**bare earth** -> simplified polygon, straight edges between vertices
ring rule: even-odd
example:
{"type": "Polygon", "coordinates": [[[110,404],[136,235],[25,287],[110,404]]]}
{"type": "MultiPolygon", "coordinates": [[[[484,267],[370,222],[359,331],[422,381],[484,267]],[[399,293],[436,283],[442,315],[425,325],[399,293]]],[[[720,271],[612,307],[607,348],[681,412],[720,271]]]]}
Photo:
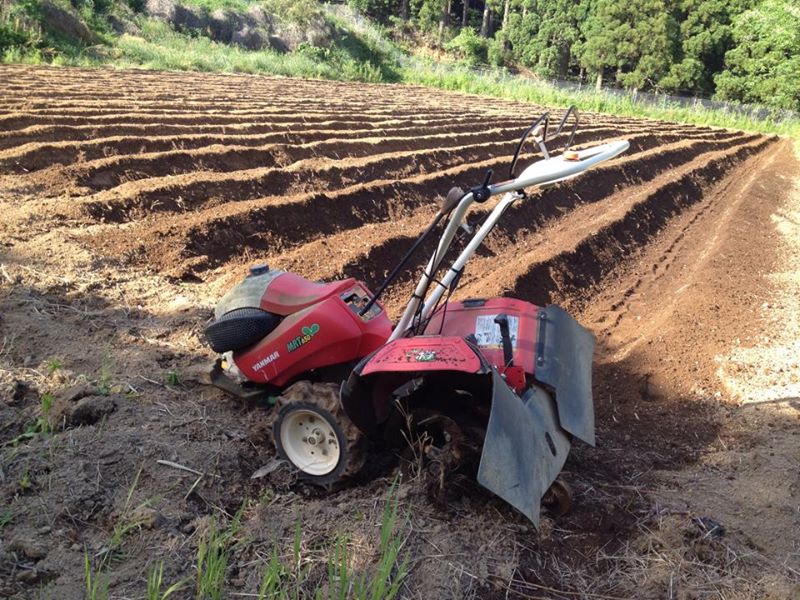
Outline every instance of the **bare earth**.
{"type": "MultiPolygon", "coordinates": [[[[518,136],[540,107],[419,88],[201,74],[6,67],[0,67],[0,382],[0,598],[84,598],[84,557],[106,564],[112,598],[142,598],[149,566],[163,559],[166,582],[193,576],[198,546],[212,519],[224,523],[244,506],[227,577],[226,598],[254,595],[272,548],[289,557],[297,521],[302,522],[302,552],[311,567],[308,586],[326,577],[329,541],[346,534],[356,568],[370,569],[376,558],[380,520],[396,470],[388,458],[351,486],[328,495],[292,481],[281,469],[254,481],[250,476],[273,458],[264,427],[266,407],[243,405],[193,380],[212,358],[200,335],[217,299],[257,261],[315,279],[357,276],[374,288],[436,210],[436,200],[453,185],[474,186],[488,167],[503,173],[518,136]],[[130,524],[117,545],[112,540],[122,524],[130,524]]],[[[513,208],[466,271],[459,297],[510,294],[539,304],[556,303],[572,311],[598,338],[594,378],[599,444],[575,449],[565,469],[578,497],[573,512],[534,531],[524,518],[474,484],[445,507],[432,504],[413,480],[400,483],[401,531],[411,570],[400,592],[406,598],[528,598],[579,599],[799,598],[800,590],[800,163],[789,140],[734,131],[584,114],[577,144],[623,138],[632,141],[629,153],[586,176],[540,192],[513,208]]],[[[390,288],[385,306],[396,318],[410,292],[410,276],[390,288]]],[[[174,597],[195,597],[192,585],[174,597]]]]}

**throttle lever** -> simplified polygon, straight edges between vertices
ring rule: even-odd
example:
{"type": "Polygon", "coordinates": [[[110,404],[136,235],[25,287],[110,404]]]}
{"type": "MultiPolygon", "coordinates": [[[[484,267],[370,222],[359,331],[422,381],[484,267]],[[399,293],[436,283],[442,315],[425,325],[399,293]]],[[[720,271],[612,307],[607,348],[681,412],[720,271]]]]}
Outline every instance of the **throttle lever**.
{"type": "Polygon", "coordinates": [[[474,188],[471,191],[473,195],[473,199],[477,202],[482,203],[489,199],[491,192],[489,185],[493,176],[493,170],[488,168],[484,181],[482,185],[474,188]]]}

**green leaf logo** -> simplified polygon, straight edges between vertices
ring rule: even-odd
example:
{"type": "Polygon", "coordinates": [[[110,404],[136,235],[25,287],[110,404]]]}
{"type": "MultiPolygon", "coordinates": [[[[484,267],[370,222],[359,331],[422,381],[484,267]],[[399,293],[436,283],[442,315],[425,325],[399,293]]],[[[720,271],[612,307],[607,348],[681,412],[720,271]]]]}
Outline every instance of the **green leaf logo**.
{"type": "Polygon", "coordinates": [[[312,336],[319,332],[320,328],[319,324],[315,323],[313,325],[307,326],[302,327],[302,331],[303,335],[312,336]]]}

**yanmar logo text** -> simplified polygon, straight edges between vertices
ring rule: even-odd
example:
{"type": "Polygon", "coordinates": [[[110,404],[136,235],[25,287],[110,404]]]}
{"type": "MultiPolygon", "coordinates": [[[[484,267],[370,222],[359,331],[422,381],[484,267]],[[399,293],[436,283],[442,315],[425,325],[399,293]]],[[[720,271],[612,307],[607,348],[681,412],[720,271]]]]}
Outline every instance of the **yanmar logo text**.
{"type": "Polygon", "coordinates": [[[280,357],[279,351],[275,351],[261,360],[254,364],[253,370],[258,371],[262,369],[273,362],[280,357]]]}

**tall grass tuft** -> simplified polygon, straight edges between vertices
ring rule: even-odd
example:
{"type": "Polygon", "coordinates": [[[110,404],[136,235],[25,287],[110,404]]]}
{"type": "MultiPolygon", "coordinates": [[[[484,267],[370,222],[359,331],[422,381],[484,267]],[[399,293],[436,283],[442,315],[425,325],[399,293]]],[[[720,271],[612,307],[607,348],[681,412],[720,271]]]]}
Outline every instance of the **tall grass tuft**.
{"type": "Polygon", "coordinates": [[[106,600],[108,597],[108,578],[101,575],[101,567],[95,570],[91,562],[88,552],[84,551],[85,595],[85,600],[106,600]]]}
{"type": "Polygon", "coordinates": [[[186,584],[186,580],[181,580],[171,585],[162,593],[161,589],[163,584],[164,564],[162,560],[156,564],[148,571],[146,593],[146,600],[167,600],[173,594],[183,589],[186,584]]]}
{"type": "Polygon", "coordinates": [[[222,600],[224,596],[225,573],[238,530],[244,508],[244,503],[231,521],[230,526],[222,529],[217,526],[216,518],[212,518],[207,533],[198,545],[196,565],[196,600],[222,600]]]}

